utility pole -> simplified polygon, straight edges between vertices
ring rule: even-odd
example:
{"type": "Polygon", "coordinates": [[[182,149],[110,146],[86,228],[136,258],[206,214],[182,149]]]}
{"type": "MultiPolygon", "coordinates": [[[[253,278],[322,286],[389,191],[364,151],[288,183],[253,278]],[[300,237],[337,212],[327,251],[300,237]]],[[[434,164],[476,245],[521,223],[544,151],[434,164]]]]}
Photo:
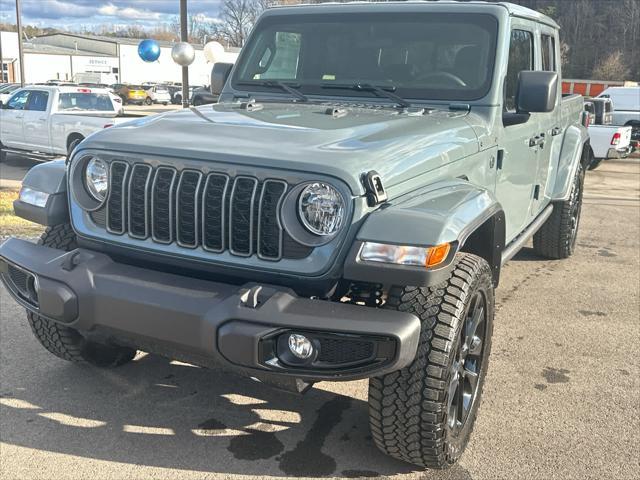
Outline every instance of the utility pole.
{"type": "MultiPolygon", "coordinates": [[[[188,42],[187,4],[187,0],[180,0],[180,20],[181,42],[188,42]]],[[[183,65],[182,70],[182,108],[188,108],[190,99],[189,96],[189,88],[188,67],[183,65]]]]}
{"type": "Polygon", "coordinates": [[[20,82],[22,88],[25,84],[24,73],[24,66],[23,43],[23,36],[21,16],[21,0],[16,0],[16,18],[18,34],[18,38],[19,58],[20,82]]]}

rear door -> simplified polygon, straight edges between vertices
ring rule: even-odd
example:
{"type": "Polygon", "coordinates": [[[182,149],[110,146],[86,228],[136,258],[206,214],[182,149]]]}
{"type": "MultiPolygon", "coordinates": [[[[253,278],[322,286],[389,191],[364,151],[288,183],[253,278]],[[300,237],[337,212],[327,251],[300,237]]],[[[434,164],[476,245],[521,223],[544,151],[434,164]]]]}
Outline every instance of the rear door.
{"type": "MultiPolygon", "coordinates": [[[[562,96],[562,86],[559,78],[556,103],[553,112],[534,114],[539,124],[539,132],[544,135],[544,141],[541,145],[538,152],[536,181],[534,187],[534,192],[530,215],[531,219],[535,218],[548,203],[550,199],[552,187],[550,180],[555,178],[555,171],[558,167],[559,159],[563,136],[563,124],[561,116],[562,96]]],[[[537,42],[539,46],[536,50],[536,70],[551,71],[556,72],[560,75],[557,61],[559,48],[557,40],[557,31],[549,26],[538,24],[537,42]]]]}
{"type": "Polygon", "coordinates": [[[31,149],[46,152],[50,150],[50,117],[48,113],[50,109],[51,99],[50,91],[40,90],[32,90],[25,109],[23,122],[24,128],[25,142],[29,145],[31,149]]]}
{"type": "Polygon", "coordinates": [[[24,112],[30,94],[30,90],[21,90],[12,96],[2,110],[2,120],[0,123],[0,139],[5,146],[16,148],[24,148],[25,144],[25,139],[23,129],[24,112]]]}
{"type": "Polygon", "coordinates": [[[496,195],[505,212],[506,224],[506,237],[507,243],[517,236],[529,222],[530,212],[537,169],[537,147],[530,147],[530,140],[539,131],[537,121],[532,114],[530,118],[516,112],[515,101],[519,71],[534,70],[535,23],[513,17],[507,70],[504,82],[503,107],[503,130],[497,162],[496,195]]]}

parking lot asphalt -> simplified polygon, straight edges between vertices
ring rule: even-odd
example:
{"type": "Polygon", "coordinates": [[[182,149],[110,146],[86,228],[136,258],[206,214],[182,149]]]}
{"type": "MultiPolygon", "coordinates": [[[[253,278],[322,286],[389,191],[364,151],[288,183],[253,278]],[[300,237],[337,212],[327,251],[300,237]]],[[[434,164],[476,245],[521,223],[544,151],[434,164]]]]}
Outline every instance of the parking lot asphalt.
{"type": "Polygon", "coordinates": [[[607,162],[587,175],[585,199],[576,255],[565,261],[545,261],[526,248],[505,267],[497,296],[497,312],[490,365],[479,415],[469,447],[458,465],[446,471],[420,471],[384,456],[375,449],[368,431],[366,382],[320,383],[302,398],[281,392],[245,379],[144,354],[126,366],[111,371],[76,366],[50,356],[33,338],[24,314],[3,289],[0,295],[0,477],[8,479],[144,479],[196,479],[300,477],[383,477],[433,479],[637,479],[640,466],[640,355],[640,163],[607,162]]]}

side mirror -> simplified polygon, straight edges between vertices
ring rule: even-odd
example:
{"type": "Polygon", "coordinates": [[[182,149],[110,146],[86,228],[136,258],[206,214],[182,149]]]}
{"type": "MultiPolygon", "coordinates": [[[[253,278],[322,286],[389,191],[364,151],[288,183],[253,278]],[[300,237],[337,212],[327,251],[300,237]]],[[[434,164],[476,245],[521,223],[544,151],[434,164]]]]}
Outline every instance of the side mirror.
{"type": "Polygon", "coordinates": [[[234,65],[230,63],[215,63],[212,69],[211,76],[211,82],[210,89],[211,93],[215,96],[219,96],[223,89],[234,65]]]}
{"type": "Polygon", "coordinates": [[[517,113],[544,113],[553,111],[556,104],[558,92],[558,74],[555,72],[543,71],[520,71],[518,79],[518,84],[515,102],[516,104],[517,113]]]}

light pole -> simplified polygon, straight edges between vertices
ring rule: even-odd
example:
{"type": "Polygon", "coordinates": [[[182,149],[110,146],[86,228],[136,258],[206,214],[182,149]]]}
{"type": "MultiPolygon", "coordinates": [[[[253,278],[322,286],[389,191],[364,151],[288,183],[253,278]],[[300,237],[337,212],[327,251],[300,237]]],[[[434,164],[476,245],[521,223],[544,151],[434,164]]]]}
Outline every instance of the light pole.
{"type": "Polygon", "coordinates": [[[25,82],[24,77],[24,66],[23,43],[23,37],[21,17],[21,0],[16,0],[16,18],[18,34],[19,63],[20,77],[20,81],[21,87],[24,87],[25,82]]]}
{"type": "MultiPolygon", "coordinates": [[[[181,42],[188,42],[188,35],[187,12],[187,0],[180,0],[180,20],[181,42]]],[[[182,66],[182,107],[186,109],[189,105],[189,89],[188,66],[182,66]]]]}

